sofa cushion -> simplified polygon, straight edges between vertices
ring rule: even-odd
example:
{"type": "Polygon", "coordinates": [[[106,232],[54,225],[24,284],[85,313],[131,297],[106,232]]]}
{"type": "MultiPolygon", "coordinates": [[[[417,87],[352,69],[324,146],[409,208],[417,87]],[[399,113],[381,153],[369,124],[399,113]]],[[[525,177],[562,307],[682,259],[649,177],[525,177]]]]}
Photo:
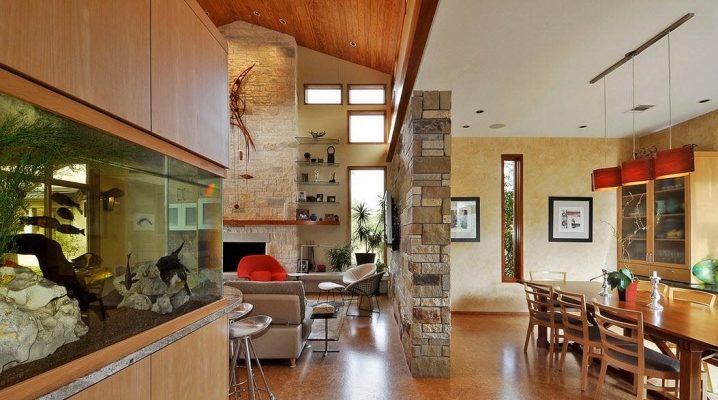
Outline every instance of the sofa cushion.
{"type": "Polygon", "coordinates": [[[301,316],[301,320],[305,319],[306,314],[305,310],[306,306],[306,302],[304,288],[302,282],[296,281],[281,281],[265,282],[243,281],[230,281],[225,283],[225,285],[232,286],[241,290],[244,295],[253,294],[289,294],[296,295],[299,299],[301,316]]]}
{"type": "Polygon", "coordinates": [[[270,281],[272,280],[272,276],[271,272],[262,270],[258,270],[250,273],[250,277],[252,281],[270,281]]]}
{"type": "Polygon", "coordinates": [[[272,325],[298,325],[302,323],[299,303],[299,299],[297,296],[288,294],[260,294],[253,293],[249,294],[244,294],[244,302],[254,305],[250,316],[263,315],[269,315],[272,319],[272,325]]]}
{"type": "Polygon", "coordinates": [[[274,281],[286,281],[287,279],[287,274],[284,272],[280,272],[278,273],[272,273],[271,276],[271,280],[274,281]]]}

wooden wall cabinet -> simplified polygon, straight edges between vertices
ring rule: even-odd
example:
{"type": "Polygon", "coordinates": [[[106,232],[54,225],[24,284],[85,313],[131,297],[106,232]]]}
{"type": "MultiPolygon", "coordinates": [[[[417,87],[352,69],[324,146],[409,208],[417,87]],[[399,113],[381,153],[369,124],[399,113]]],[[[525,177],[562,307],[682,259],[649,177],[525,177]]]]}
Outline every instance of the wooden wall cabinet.
{"type": "Polygon", "coordinates": [[[0,65],[21,73],[147,130],[151,130],[150,101],[150,0],[21,0],[0,0],[0,65]]]}
{"type": "Polygon", "coordinates": [[[625,252],[618,248],[618,267],[629,266],[636,275],[649,276],[655,270],[662,279],[691,283],[691,266],[718,251],[718,239],[712,239],[718,229],[718,218],[711,216],[716,214],[712,210],[718,199],[718,156],[718,152],[695,152],[696,170],[688,176],[654,180],[642,185],[623,187],[619,190],[618,201],[618,230],[624,238],[629,238],[625,252]]]}
{"type": "Polygon", "coordinates": [[[228,82],[226,41],[217,38],[206,24],[201,18],[207,18],[193,0],[188,2],[175,0],[152,0],[151,46],[152,118],[153,132],[168,140],[206,157],[223,166],[227,166],[229,154],[228,82]]]}

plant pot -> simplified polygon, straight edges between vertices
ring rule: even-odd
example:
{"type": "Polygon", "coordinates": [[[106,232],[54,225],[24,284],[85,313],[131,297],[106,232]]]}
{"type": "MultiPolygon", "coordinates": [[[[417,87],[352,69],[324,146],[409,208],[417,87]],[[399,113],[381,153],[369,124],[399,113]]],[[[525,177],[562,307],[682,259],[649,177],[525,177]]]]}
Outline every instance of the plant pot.
{"type": "Polygon", "coordinates": [[[357,265],[360,265],[370,263],[374,263],[376,255],[375,253],[355,253],[356,261],[357,261],[357,265]]]}
{"type": "Polygon", "coordinates": [[[619,298],[620,301],[631,302],[635,301],[636,296],[637,294],[638,284],[635,280],[627,287],[625,291],[618,290],[619,298]]]}

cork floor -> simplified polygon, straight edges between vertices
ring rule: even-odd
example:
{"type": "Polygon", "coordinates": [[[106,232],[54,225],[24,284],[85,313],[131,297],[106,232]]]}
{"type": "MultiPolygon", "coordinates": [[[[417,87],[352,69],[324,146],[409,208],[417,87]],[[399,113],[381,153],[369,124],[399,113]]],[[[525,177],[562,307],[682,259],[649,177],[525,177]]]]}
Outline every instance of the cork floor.
{"type": "MultiPolygon", "coordinates": [[[[290,368],[286,362],[263,362],[270,386],[278,399],[334,399],[349,400],[382,399],[585,399],[592,398],[598,373],[598,366],[592,366],[589,372],[589,390],[583,394],[579,387],[579,366],[576,354],[569,353],[563,373],[549,368],[545,350],[530,346],[526,356],[522,351],[527,319],[521,316],[454,315],[451,348],[451,379],[413,379],[409,372],[398,336],[398,328],[391,315],[387,297],[382,297],[382,315],[374,314],[373,318],[348,317],[344,322],[339,343],[330,343],[330,349],[337,347],[342,351],[323,357],[323,353],[315,353],[306,348],[295,368],[290,368]]],[[[628,382],[609,372],[604,389],[604,399],[629,399],[631,387],[628,382]]],[[[324,344],[312,341],[313,347],[321,348],[324,344]]]]}

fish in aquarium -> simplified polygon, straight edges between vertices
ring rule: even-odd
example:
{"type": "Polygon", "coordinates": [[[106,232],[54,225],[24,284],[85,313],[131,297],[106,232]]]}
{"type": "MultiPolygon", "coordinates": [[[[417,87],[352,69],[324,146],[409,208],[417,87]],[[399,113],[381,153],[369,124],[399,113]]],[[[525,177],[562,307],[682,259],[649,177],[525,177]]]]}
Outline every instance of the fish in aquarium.
{"type": "Polygon", "coordinates": [[[60,222],[56,219],[52,217],[44,216],[35,216],[33,217],[21,217],[20,222],[25,225],[29,225],[38,226],[44,228],[59,229],[61,226],[60,222]]]}
{"type": "Polygon", "coordinates": [[[57,210],[57,215],[62,218],[66,220],[73,221],[74,219],[74,215],[71,210],[65,207],[62,207],[57,210]]]}
{"type": "Polygon", "coordinates": [[[77,208],[82,214],[82,209],[81,209],[79,204],[74,201],[68,196],[61,193],[53,193],[51,196],[51,200],[56,203],[63,206],[69,207],[73,207],[77,208]]]}
{"type": "Polygon", "coordinates": [[[135,278],[136,274],[131,272],[130,261],[130,260],[132,253],[127,254],[127,261],[125,271],[124,280],[124,284],[125,288],[129,291],[133,283],[137,282],[139,279],[135,278]]]}
{"type": "Polygon", "coordinates": [[[70,234],[74,235],[79,234],[85,236],[85,231],[84,229],[80,229],[71,225],[65,224],[64,224],[55,229],[58,230],[56,231],[66,234],[70,234]]]}
{"type": "Polygon", "coordinates": [[[100,193],[101,197],[104,198],[114,197],[117,198],[122,197],[125,195],[124,191],[118,188],[112,188],[108,190],[100,193]]]}
{"type": "Polygon", "coordinates": [[[187,282],[187,276],[189,269],[180,262],[179,255],[185,243],[184,240],[181,245],[174,251],[170,255],[162,257],[157,261],[156,265],[160,272],[161,279],[169,286],[172,276],[176,274],[179,279],[184,282],[184,286],[187,293],[190,297],[192,293],[187,282]]]}
{"type": "Polygon", "coordinates": [[[99,256],[95,254],[89,252],[71,260],[74,266],[79,269],[90,268],[98,266],[103,262],[103,259],[99,256]]]}

